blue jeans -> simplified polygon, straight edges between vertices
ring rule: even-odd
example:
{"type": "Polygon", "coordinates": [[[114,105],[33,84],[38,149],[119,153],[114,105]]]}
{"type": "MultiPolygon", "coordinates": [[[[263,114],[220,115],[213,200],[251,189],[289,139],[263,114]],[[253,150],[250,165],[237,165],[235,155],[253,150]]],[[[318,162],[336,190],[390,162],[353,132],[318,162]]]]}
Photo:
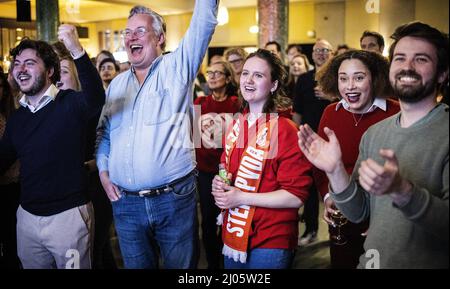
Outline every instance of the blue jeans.
{"type": "Polygon", "coordinates": [[[294,251],[286,249],[259,249],[257,248],[250,251],[247,256],[247,262],[244,264],[239,262],[236,262],[231,258],[224,256],[224,268],[227,269],[289,269],[291,265],[294,255],[294,251]]]}
{"type": "Polygon", "coordinates": [[[161,255],[164,269],[195,269],[198,261],[198,227],[196,203],[196,175],[192,173],[188,178],[173,186],[173,190],[154,197],[145,197],[123,194],[120,199],[112,203],[115,224],[125,268],[134,269],[151,269],[158,268],[159,253],[161,255]]]}

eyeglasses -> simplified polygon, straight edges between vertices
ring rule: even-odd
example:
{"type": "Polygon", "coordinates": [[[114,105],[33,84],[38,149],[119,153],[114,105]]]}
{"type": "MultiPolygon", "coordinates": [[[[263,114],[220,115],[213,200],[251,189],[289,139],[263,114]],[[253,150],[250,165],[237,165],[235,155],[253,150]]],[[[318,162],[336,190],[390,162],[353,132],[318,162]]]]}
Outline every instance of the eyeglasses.
{"type": "Polygon", "coordinates": [[[224,75],[225,75],[225,73],[221,71],[207,71],[206,74],[208,78],[216,77],[216,78],[221,76],[224,75]]]}
{"type": "Polygon", "coordinates": [[[121,33],[121,35],[125,38],[130,38],[134,35],[138,38],[144,37],[145,33],[150,32],[144,27],[139,27],[134,30],[128,29],[123,30],[121,33]]]}
{"type": "Polygon", "coordinates": [[[315,53],[328,54],[331,50],[327,48],[316,48],[312,51],[315,53]]]}

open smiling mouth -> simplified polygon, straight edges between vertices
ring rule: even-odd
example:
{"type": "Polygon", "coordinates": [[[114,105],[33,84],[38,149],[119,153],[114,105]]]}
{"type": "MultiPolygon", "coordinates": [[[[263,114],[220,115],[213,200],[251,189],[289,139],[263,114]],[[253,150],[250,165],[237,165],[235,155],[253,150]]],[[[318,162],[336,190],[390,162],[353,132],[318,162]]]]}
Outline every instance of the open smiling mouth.
{"type": "Polygon", "coordinates": [[[359,101],[361,94],[362,93],[347,93],[346,95],[348,99],[349,102],[351,103],[355,103],[359,101]]]}
{"type": "Polygon", "coordinates": [[[409,85],[414,84],[420,81],[420,78],[415,76],[409,75],[405,76],[399,76],[397,77],[397,81],[402,84],[409,85]]]}
{"type": "Polygon", "coordinates": [[[253,87],[249,86],[244,86],[244,91],[250,93],[252,93],[256,91],[257,90],[253,87]]]}
{"type": "Polygon", "coordinates": [[[142,51],[143,47],[142,45],[137,44],[133,44],[129,46],[131,47],[130,48],[131,54],[138,54],[142,51]]]}
{"type": "Polygon", "coordinates": [[[22,85],[26,83],[27,81],[31,79],[31,76],[27,74],[20,74],[17,78],[19,84],[23,84],[22,85]]]}

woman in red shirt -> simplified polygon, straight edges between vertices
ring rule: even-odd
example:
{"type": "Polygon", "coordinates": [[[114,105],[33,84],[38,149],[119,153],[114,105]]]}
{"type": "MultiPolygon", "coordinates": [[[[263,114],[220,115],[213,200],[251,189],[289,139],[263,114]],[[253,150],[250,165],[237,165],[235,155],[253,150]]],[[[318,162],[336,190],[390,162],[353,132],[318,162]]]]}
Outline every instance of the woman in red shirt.
{"type": "Polygon", "coordinates": [[[247,57],[240,80],[240,89],[243,99],[243,108],[244,114],[237,118],[227,132],[225,140],[225,151],[222,156],[227,171],[230,185],[218,175],[213,179],[212,192],[217,206],[222,209],[222,232],[224,263],[226,269],[258,268],[263,269],[282,269],[290,267],[297,244],[298,228],[298,209],[305,202],[312,180],[310,176],[311,166],[297,145],[297,128],[291,120],[277,114],[277,103],[281,96],[281,85],[286,77],[286,73],[280,60],[267,50],[259,50],[247,57]]]}
{"type": "Polygon", "coordinates": [[[200,111],[200,115],[197,129],[201,132],[200,137],[200,146],[196,148],[196,152],[197,168],[199,172],[198,178],[198,182],[200,205],[202,218],[201,222],[202,230],[202,238],[208,264],[208,269],[217,269],[221,267],[221,249],[222,243],[215,220],[221,209],[214,205],[214,200],[211,194],[211,184],[214,177],[218,172],[218,166],[220,162],[220,158],[223,151],[222,144],[223,135],[226,128],[226,122],[231,120],[235,113],[239,112],[240,104],[239,100],[236,94],[236,87],[232,70],[229,64],[222,61],[213,64],[208,68],[206,73],[208,86],[212,93],[209,96],[196,98],[194,103],[196,111],[200,111]]]}
{"type": "MultiPolygon", "coordinates": [[[[389,65],[386,59],[377,53],[352,50],[337,56],[326,65],[318,74],[318,81],[325,94],[335,97],[339,97],[340,101],[330,105],[325,109],[320,122],[318,133],[322,138],[328,140],[323,129],[327,127],[334,131],[342,149],[342,158],[347,172],[351,175],[359,153],[359,144],[363,134],[370,126],[398,112],[400,108],[398,102],[387,98],[392,94],[389,82],[389,65]]],[[[363,244],[365,240],[365,233],[368,227],[368,221],[358,224],[348,222],[339,229],[346,241],[339,245],[337,242],[330,242],[331,268],[356,268],[359,262],[359,258],[364,252],[363,244]]],[[[325,173],[317,169],[314,169],[315,182],[321,195],[324,199],[325,207],[323,218],[329,225],[330,236],[337,234],[330,215],[335,212],[333,200],[328,197],[328,180],[325,173]]]]}

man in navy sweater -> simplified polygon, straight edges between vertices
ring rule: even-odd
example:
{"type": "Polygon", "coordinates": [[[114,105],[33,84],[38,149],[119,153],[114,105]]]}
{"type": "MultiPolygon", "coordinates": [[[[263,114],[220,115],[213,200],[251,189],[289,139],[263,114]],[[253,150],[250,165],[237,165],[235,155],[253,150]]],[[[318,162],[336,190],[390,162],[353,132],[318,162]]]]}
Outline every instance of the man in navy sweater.
{"type": "Polygon", "coordinates": [[[49,43],[26,39],[11,51],[13,62],[12,75],[23,95],[20,101],[21,107],[8,120],[4,136],[0,141],[0,172],[7,168],[12,160],[19,159],[21,164],[20,178],[22,187],[17,219],[18,254],[24,268],[91,268],[93,210],[86,193],[86,172],[83,166],[87,123],[89,119],[97,115],[104,104],[105,95],[100,77],[80,44],[75,27],[70,25],[61,25],[58,31],[58,39],[63,42],[74,58],[82,87],[82,91],[58,90],[54,84],[60,79],[60,69],[59,60],[49,43]]]}

